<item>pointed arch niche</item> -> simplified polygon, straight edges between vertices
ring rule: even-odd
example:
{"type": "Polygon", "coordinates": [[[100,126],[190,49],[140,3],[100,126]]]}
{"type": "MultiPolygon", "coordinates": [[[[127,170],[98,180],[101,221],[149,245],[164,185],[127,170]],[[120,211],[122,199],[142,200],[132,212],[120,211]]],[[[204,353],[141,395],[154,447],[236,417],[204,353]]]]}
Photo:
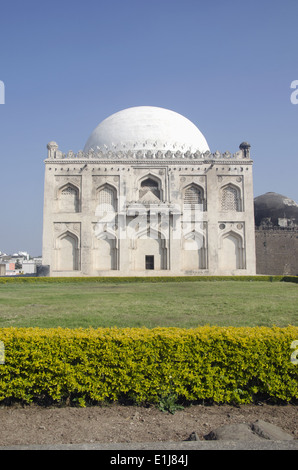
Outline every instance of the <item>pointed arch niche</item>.
{"type": "Polygon", "coordinates": [[[207,253],[206,240],[203,234],[193,230],[188,233],[183,237],[182,246],[182,269],[186,271],[190,270],[195,271],[199,269],[207,269],[207,253]]]}
{"type": "Polygon", "coordinates": [[[243,239],[241,235],[233,231],[229,231],[221,236],[220,240],[219,253],[219,266],[220,270],[225,271],[231,271],[241,269],[245,269],[245,254],[244,243],[243,239]]]}
{"type": "Polygon", "coordinates": [[[96,203],[97,207],[99,205],[103,211],[107,211],[111,210],[112,207],[115,213],[117,210],[117,191],[115,187],[108,183],[105,183],[97,188],[96,193],[96,203]]]}
{"type": "Polygon", "coordinates": [[[109,231],[97,233],[95,228],[94,232],[93,249],[92,261],[93,259],[93,269],[100,271],[109,271],[118,269],[118,241],[114,233],[109,232],[109,231]]]}
{"type": "Polygon", "coordinates": [[[162,270],[167,269],[167,240],[161,232],[148,227],[148,228],[137,234],[136,238],[131,239],[131,263],[132,269],[139,271],[143,271],[147,269],[162,270]],[[150,263],[147,262],[150,258],[150,263]]]}
{"type": "Polygon", "coordinates": [[[79,240],[77,236],[70,231],[66,231],[57,238],[56,243],[56,265],[58,271],[74,271],[79,270],[80,263],[80,259],[79,240]]]}
{"type": "Polygon", "coordinates": [[[221,188],[220,193],[220,210],[223,211],[228,212],[226,211],[241,212],[242,210],[242,206],[241,193],[240,188],[233,184],[229,183],[221,188]]]}
{"type": "Polygon", "coordinates": [[[71,183],[67,183],[59,189],[58,193],[58,197],[59,211],[64,212],[71,212],[71,213],[80,211],[80,193],[78,187],[71,183]]]}
{"type": "Polygon", "coordinates": [[[195,183],[190,184],[184,188],[183,193],[183,204],[185,205],[189,205],[191,209],[195,209],[199,204],[201,206],[198,208],[204,211],[206,210],[206,203],[204,193],[204,189],[200,186],[195,183]]]}
{"type": "Polygon", "coordinates": [[[145,202],[146,200],[151,201],[161,201],[162,197],[161,180],[157,177],[156,176],[151,174],[148,174],[142,178],[139,182],[139,200],[145,202]]]}

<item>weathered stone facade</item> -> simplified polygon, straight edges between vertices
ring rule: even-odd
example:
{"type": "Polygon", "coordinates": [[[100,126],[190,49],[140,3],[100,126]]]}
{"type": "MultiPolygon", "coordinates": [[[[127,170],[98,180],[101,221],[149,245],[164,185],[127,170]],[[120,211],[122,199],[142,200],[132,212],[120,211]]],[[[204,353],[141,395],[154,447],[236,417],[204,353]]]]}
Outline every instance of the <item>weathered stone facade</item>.
{"type": "Polygon", "coordinates": [[[292,228],[293,229],[280,228],[276,227],[274,228],[264,229],[256,227],[256,274],[283,275],[298,275],[298,229],[292,228]]]}
{"type": "Polygon", "coordinates": [[[43,244],[43,265],[50,265],[50,276],[91,276],[172,275],[255,274],[255,250],[252,163],[249,144],[242,143],[238,152],[211,153],[205,139],[197,128],[182,116],[160,108],[142,107],[125,110],[112,116],[99,125],[91,135],[83,152],[62,154],[55,142],[48,143],[48,157],[45,161],[45,188],[43,244]]]}
{"type": "Polygon", "coordinates": [[[256,274],[282,275],[298,275],[298,205],[292,200],[286,197],[276,193],[270,192],[255,198],[254,204],[255,210],[255,217],[256,257],[256,274]]]}

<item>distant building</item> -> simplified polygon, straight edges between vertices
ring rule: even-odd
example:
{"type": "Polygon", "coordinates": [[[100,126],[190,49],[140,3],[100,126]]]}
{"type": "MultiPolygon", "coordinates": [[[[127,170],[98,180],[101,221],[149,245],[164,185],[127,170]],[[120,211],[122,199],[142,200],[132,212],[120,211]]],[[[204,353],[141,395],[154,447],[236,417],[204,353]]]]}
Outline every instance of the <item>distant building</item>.
{"type": "Polygon", "coordinates": [[[21,270],[22,274],[36,274],[37,272],[37,268],[36,264],[34,260],[28,260],[24,261],[23,261],[22,265],[22,269],[21,270]]]}
{"type": "MultiPolygon", "coordinates": [[[[42,261],[42,257],[37,257],[30,259],[29,253],[23,252],[19,252],[12,255],[3,255],[5,254],[0,255],[0,263],[5,267],[5,271],[3,275],[12,276],[19,275],[36,274],[40,265],[41,267],[42,261]]],[[[4,268],[1,269],[4,270],[4,268]]]]}

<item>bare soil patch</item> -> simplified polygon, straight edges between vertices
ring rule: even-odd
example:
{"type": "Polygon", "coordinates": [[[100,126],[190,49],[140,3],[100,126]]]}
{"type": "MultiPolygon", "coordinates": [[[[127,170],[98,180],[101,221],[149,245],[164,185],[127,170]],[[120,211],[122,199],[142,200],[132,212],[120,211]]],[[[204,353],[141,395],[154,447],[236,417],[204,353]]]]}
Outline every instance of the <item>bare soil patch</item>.
{"type": "Polygon", "coordinates": [[[136,442],[181,441],[187,440],[191,433],[195,432],[201,441],[211,431],[224,424],[241,423],[251,423],[259,419],[266,421],[277,426],[298,439],[298,432],[297,405],[244,405],[235,407],[228,405],[192,405],[174,413],[162,412],[154,406],[147,407],[130,406],[115,404],[110,406],[96,406],[84,408],[64,407],[42,407],[37,405],[23,406],[16,405],[0,407],[0,438],[1,446],[37,444],[73,444],[96,443],[132,443],[136,442]]]}

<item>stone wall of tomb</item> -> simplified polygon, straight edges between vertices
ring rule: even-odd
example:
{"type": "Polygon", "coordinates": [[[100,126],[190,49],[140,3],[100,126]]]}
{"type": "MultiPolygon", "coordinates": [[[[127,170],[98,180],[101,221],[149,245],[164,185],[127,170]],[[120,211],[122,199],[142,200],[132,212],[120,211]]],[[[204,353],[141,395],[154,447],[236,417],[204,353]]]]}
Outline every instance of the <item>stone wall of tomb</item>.
{"type": "Polygon", "coordinates": [[[112,161],[103,160],[101,155],[97,155],[97,159],[84,161],[69,155],[65,157],[50,154],[45,166],[44,226],[43,237],[43,263],[50,266],[50,275],[136,275],[153,275],[152,271],[145,268],[145,262],[151,263],[154,256],[154,275],[240,274],[255,274],[255,247],[253,211],[252,164],[251,159],[246,159],[241,152],[236,154],[212,154],[212,161],[198,155],[176,161],[177,156],[166,152],[164,162],[157,159],[148,161],[148,155],[142,155],[141,161],[136,161],[138,154],[130,161],[120,159],[112,161]],[[114,226],[118,226],[125,210],[127,226],[137,217],[136,204],[142,206],[148,214],[148,207],[152,204],[160,215],[164,211],[169,214],[169,221],[165,222],[159,214],[153,238],[145,240],[148,234],[136,225],[134,237],[120,238],[111,223],[99,228],[97,209],[99,203],[113,206],[117,215],[114,226]],[[200,226],[197,230],[190,224],[183,238],[174,238],[175,218],[172,211],[178,207],[185,216],[184,205],[200,204],[200,226]]]}
{"type": "Polygon", "coordinates": [[[256,274],[273,275],[298,275],[298,227],[290,229],[277,227],[269,229],[256,227],[255,231],[256,249],[256,274]]]}

